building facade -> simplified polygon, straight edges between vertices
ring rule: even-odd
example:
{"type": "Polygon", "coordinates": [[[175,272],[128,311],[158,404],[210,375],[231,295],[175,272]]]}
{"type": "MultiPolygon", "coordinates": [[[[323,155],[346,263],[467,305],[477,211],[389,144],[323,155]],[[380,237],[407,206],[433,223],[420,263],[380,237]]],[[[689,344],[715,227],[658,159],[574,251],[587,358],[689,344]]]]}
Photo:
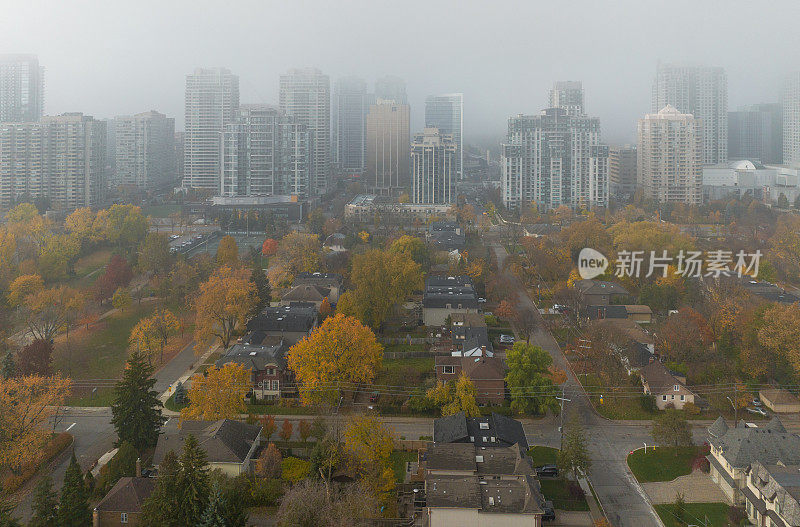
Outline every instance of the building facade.
{"type": "Polygon", "coordinates": [[[320,195],[327,191],[329,181],[331,157],[330,127],[330,78],[317,69],[309,69],[293,69],[280,76],[280,108],[285,114],[294,118],[297,124],[305,126],[311,141],[310,174],[310,183],[309,194],[320,195]]]}
{"type": "Polygon", "coordinates": [[[782,98],[783,140],[783,163],[789,165],[797,165],[800,161],[800,71],[790,75],[787,79],[784,88],[782,98]]]}
{"type": "Polygon", "coordinates": [[[332,109],[333,113],[332,134],[334,162],[339,170],[347,174],[359,174],[363,172],[366,160],[366,130],[365,119],[369,107],[365,81],[357,77],[347,77],[337,80],[334,89],[332,109]]]}
{"type": "Polygon", "coordinates": [[[370,106],[366,121],[367,127],[367,161],[365,171],[365,184],[377,194],[388,195],[395,194],[409,187],[410,137],[410,110],[408,105],[378,98],[376,104],[370,106]]]}
{"type": "Polygon", "coordinates": [[[426,97],[425,124],[426,128],[436,128],[443,134],[450,134],[457,148],[455,156],[454,175],[458,180],[463,179],[463,93],[454,93],[426,97]]]}
{"type": "Polygon", "coordinates": [[[778,103],[754,105],[728,113],[728,159],[733,160],[740,160],[745,159],[767,164],[781,164],[783,157],[783,134],[782,105],[778,103]]]}
{"type": "Polygon", "coordinates": [[[221,139],[225,126],[233,122],[239,103],[239,78],[224,68],[199,68],[186,77],[184,155],[184,172],[183,187],[217,192],[220,185],[221,149],[221,139]]]}
{"type": "Polygon", "coordinates": [[[407,105],[408,101],[406,91],[406,84],[404,80],[395,76],[386,76],[376,80],[375,85],[375,98],[377,99],[392,100],[398,104],[407,105]]]}
{"type": "Polygon", "coordinates": [[[622,200],[627,200],[633,197],[637,186],[637,150],[635,145],[626,145],[622,146],[613,146],[609,147],[608,170],[610,194],[616,198],[622,200]]]}
{"type": "Polygon", "coordinates": [[[423,132],[416,134],[411,144],[412,202],[416,204],[448,204],[453,203],[456,177],[456,158],[458,148],[451,135],[442,133],[437,128],[425,128],[423,132]]]}
{"type": "Polygon", "coordinates": [[[256,196],[293,195],[304,199],[309,196],[311,143],[307,129],[293,118],[285,115],[276,108],[264,105],[243,105],[237,113],[236,121],[226,126],[223,139],[223,159],[219,192],[221,196],[256,196]]]}
{"type": "Polygon", "coordinates": [[[696,205],[702,203],[703,164],[703,137],[700,122],[690,114],[682,113],[669,104],[657,113],[647,115],[638,122],[638,184],[646,196],[661,203],[675,202],[696,205]]]}
{"type": "Polygon", "coordinates": [[[37,121],[43,116],[44,100],[44,69],[40,66],[36,55],[20,54],[0,54],[0,122],[32,122],[37,121]]]}
{"type": "Polygon", "coordinates": [[[113,125],[114,134],[115,175],[114,184],[134,187],[144,191],[168,188],[176,183],[176,165],[174,139],[174,119],[155,111],[151,111],[129,116],[115,117],[113,125]]]}
{"type": "Polygon", "coordinates": [[[598,119],[582,115],[570,115],[564,108],[550,108],[537,115],[520,115],[509,119],[506,141],[501,145],[502,195],[506,207],[517,209],[535,204],[542,209],[550,209],[565,205],[575,208],[591,208],[606,206],[608,202],[608,147],[600,144],[600,125],[598,119]]]}
{"type": "Polygon", "coordinates": [[[556,81],[549,94],[549,108],[561,108],[565,110],[571,115],[585,115],[584,94],[581,81],[556,81]]]}
{"type": "Polygon", "coordinates": [[[719,164],[727,161],[728,131],[727,78],[724,68],[668,64],[659,64],[653,86],[651,112],[656,113],[666,106],[671,105],[682,113],[691,115],[702,124],[701,151],[703,164],[719,164]]]}
{"type": "Polygon", "coordinates": [[[8,209],[20,201],[41,198],[48,200],[52,209],[66,211],[81,207],[93,207],[99,205],[104,194],[106,155],[106,128],[105,123],[79,113],[69,113],[57,116],[45,116],[38,122],[0,124],[0,209],[8,209]]]}

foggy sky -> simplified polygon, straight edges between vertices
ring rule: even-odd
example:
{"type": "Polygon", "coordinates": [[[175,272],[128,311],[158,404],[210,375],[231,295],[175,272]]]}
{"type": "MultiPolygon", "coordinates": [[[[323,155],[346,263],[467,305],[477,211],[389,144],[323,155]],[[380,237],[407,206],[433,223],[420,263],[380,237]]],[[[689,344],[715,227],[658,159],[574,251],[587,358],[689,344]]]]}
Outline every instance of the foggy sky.
{"type": "Polygon", "coordinates": [[[637,119],[650,110],[650,91],[657,60],[723,66],[728,72],[729,107],[778,100],[786,72],[800,69],[800,3],[796,0],[732,0],[518,1],[339,1],[172,1],[71,1],[0,0],[0,53],[35,53],[46,70],[45,114],[79,111],[101,118],[156,109],[176,119],[176,129],[183,129],[184,76],[196,67],[226,66],[240,77],[241,103],[278,103],[278,75],[291,67],[318,67],[334,79],[355,73],[372,85],[376,77],[391,74],[405,78],[412,111],[412,131],[422,128],[424,99],[429,93],[464,92],[465,141],[503,135],[509,115],[538,112],[546,105],[548,89],[554,80],[583,80],[589,114],[600,118],[605,142],[633,142],[637,119]]]}

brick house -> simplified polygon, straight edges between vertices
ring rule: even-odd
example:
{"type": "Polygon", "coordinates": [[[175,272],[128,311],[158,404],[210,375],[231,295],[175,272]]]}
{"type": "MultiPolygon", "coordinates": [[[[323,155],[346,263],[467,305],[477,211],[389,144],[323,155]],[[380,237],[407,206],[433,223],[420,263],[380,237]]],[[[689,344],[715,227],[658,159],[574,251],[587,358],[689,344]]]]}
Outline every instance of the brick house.
{"type": "Polygon", "coordinates": [[[490,356],[461,356],[456,354],[448,356],[436,356],[435,361],[435,368],[437,381],[455,381],[462,372],[473,381],[476,392],[476,403],[481,404],[502,404],[505,400],[505,384],[504,379],[506,367],[501,358],[490,356]]]}
{"type": "Polygon", "coordinates": [[[92,527],[136,527],[139,523],[143,503],[153,492],[156,480],[152,478],[136,477],[122,477],[117,482],[93,510],[92,519],[92,527]]]}
{"type": "Polygon", "coordinates": [[[265,336],[251,333],[229,348],[221,358],[216,361],[216,367],[220,368],[226,364],[231,363],[241,364],[252,373],[250,381],[253,387],[253,393],[258,399],[269,400],[277,400],[289,392],[294,393],[294,375],[287,367],[285,353],[287,349],[280,337],[274,336],[265,336]]]}

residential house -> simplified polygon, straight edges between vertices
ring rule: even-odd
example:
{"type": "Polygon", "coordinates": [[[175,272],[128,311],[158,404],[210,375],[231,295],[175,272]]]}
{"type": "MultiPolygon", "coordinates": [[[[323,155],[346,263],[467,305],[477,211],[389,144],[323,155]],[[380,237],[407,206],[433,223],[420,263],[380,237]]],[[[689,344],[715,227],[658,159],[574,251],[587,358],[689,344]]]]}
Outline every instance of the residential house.
{"type": "MultiPolygon", "coordinates": [[[[253,387],[253,393],[257,399],[272,400],[280,399],[289,386],[293,386],[294,377],[291,371],[287,369],[287,362],[285,356],[286,348],[280,336],[266,336],[261,333],[250,333],[228,349],[225,353],[216,363],[218,369],[229,363],[235,363],[243,366],[251,372],[250,382],[253,387]]],[[[294,392],[294,388],[288,391],[294,392]]]]}
{"type": "Polygon", "coordinates": [[[483,314],[473,313],[455,313],[451,315],[451,337],[454,348],[462,347],[468,341],[476,339],[480,345],[489,346],[490,344],[487,325],[483,314]]]}
{"type": "Polygon", "coordinates": [[[259,314],[251,319],[246,326],[248,331],[281,338],[286,346],[290,347],[309,334],[318,326],[318,311],[313,305],[304,305],[296,304],[286,306],[274,307],[267,307],[259,314]]]}
{"type": "Polygon", "coordinates": [[[478,300],[471,278],[467,276],[434,277],[426,278],[425,289],[422,302],[423,310],[423,321],[426,326],[443,326],[448,318],[457,313],[468,313],[477,314],[479,305],[478,300]]]}
{"type": "Polygon", "coordinates": [[[585,279],[574,281],[573,287],[579,294],[581,306],[609,305],[629,296],[629,292],[619,284],[613,282],[585,279]]]}
{"type": "Polygon", "coordinates": [[[611,336],[612,345],[629,374],[636,372],[659,358],[655,352],[655,340],[651,333],[646,331],[636,322],[629,319],[608,318],[593,321],[592,326],[605,329],[611,336]]]}
{"type": "Polygon", "coordinates": [[[656,405],[660,411],[672,406],[680,411],[688,403],[695,403],[695,394],[685,386],[685,378],[668,370],[660,361],[657,360],[640,369],[640,376],[645,394],[654,396],[656,405]]]}
{"type": "Polygon", "coordinates": [[[800,465],[792,465],[766,464],[756,461],[751,465],[746,482],[746,486],[742,488],[747,515],[752,524],[759,527],[793,527],[800,526],[800,465]]]}
{"type": "Polygon", "coordinates": [[[650,323],[652,320],[652,311],[650,307],[645,305],[588,305],[583,310],[583,314],[587,320],[618,319],[627,319],[632,320],[637,323],[650,323]]]}
{"type": "Polygon", "coordinates": [[[293,287],[304,285],[312,285],[321,287],[327,289],[329,293],[328,297],[330,302],[335,305],[343,289],[343,279],[342,275],[334,273],[323,273],[317,272],[313,273],[305,272],[300,272],[295,278],[292,284],[293,287]]]}
{"type": "Polygon", "coordinates": [[[153,457],[153,464],[157,468],[168,451],[181,452],[186,437],[193,435],[207,455],[210,469],[219,469],[228,476],[233,477],[251,471],[251,462],[261,439],[261,427],[230,419],[224,419],[213,421],[183,421],[178,427],[178,421],[174,419],[166,424],[159,437],[153,457]]]}
{"type": "Polygon", "coordinates": [[[796,413],[800,412],[800,399],[786,389],[772,388],[759,390],[759,399],[772,411],[778,413],[796,413]]]}
{"type": "Polygon", "coordinates": [[[647,324],[652,322],[652,309],[646,305],[624,305],[627,314],[627,318],[641,324],[647,324]]]}
{"type": "Polygon", "coordinates": [[[135,477],[121,477],[101,501],[94,507],[92,515],[92,527],[135,527],[140,524],[140,519],[143,503],[153,492],[156,479],[139,476],[135,477]]]}
{"type": "Polygon", "coordinates": [[[522,451],[527,452],[528,448],[527,440],[521,423],[511,418],[493,412],[490,416],[466,417],[463,411],[450,416],[434,419],[434,443],[470,443],[480,447],[509,447],[517,443],[522,451]]]}
{"type": "Polygon", "coordinates": [[[292,287],[288,292],[283,295],[279,304],[282,307],[290,306],[296,304],[305,305],[313,305],[318,312],[324,299],[330,297],[330,289],[317,285],[305,284],[292,287]]]}
{"type": "Polygon", "coordinates": [[[707,457],[710,464],[710,475],[713,481],[718,484],[729,501],[735,504],[742,504],[744,500],[743,490],[747,485],[747,477],[754,463],[758,462],[764,465],[772,465],[781,464],[785,466],[800,464],[800,436],[787,432],[779,418],[775,417],[762,427],[757,427],[741,421],[733,428],[729,427],[723,418],[719,417],[708,430],[708,440],[710,447],[710,453],[707,457]]]}
{"type": "Polygon", "coordinates": [[[479,353],[474,350],[467,351],[473,355],[462,356],[458,351],[449,356],[435,356],[435,368],[437,381],[455,381],[462,373],[472,380],[476,391],[476,402],[481,405],[492,404],[502,404],[505,400],[505,386],[504,379],[506,367],[501,358],[488,355],[488,351],[484,346],[479,353]]]}
{"type": "Polygon", "coordinates": [[[470,444],[457,444],[429,443],[426,450],[420,453],[420,464],[425,475],[425,487],[424,524],[430,527],[442,527],[455,525],[480,527],[490,525],[539,527],[546,503],[530,459],[517,443],[509,447],[486,448],[470,444]]]}

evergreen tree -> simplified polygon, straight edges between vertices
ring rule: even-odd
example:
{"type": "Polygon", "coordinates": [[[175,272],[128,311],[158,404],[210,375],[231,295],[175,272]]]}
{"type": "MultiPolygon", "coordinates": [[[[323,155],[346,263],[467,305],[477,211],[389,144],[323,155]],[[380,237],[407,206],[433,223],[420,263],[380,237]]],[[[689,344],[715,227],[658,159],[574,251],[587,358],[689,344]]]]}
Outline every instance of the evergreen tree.
{"type": "Polygon", "coordinates": [[[12,515],[14,508],[13,504],[4,500],[3,495],[2,482],[0,482],[0,527],[22,527],[19,523],[12,515]]]}
{"type": "Polygon", "coordinates": [[[112,406],[112,423],[115,427],[119,438],[118,445],[127,440],[139,453],[155,445],[157,441],[160,429],[165,421],[161,410],[162,404],[158,398],[158,393],[152,390],[155,383],[155,379],[150,378],[153,372],[144,355],[137,351],[132,354],[121,380],[115,388],[115,400],[112,406]]]}
{"type": "Polygon", "coordinates": [[[194,525],[200,522],[208,504],[210,487],[206,453],[199,445],[198,441],[192,434],[186,438],[180,460],[180,470],[178,480],[178,485],[181,497],[177,513],[182,525],[194,525]]]}
{"type": "Polygon", "coordinates": [[[584,431],[576,415],[573,415],[566,427],[562,440],[562,445],[558,455],[558,463],[562,470],[572,473],[573,477],[576,479],[587,472],[591,464],[586,444],[586,440],[584,431]]]}
{"type": "Polygon", "coordinates": [[[269,306],[271,299],[271,289],[269,281],[260,264],[257,257],[253,257],[253,265],[250,280],[255,285],[258,298],[258,301],[254,309],[254,315],[260,313],[265,307],[269,306]]]}
{"type": "Polygon", "coordinates": [[[228,484],[223,492],[223,517],[225,521],[224,525],[227,527],[246,527],[248,518],[244,501],[246,494],[234,483],[238,480],[231,480],[234,482],[228,484]]]}
{"type": "Polygon", "coordinates": [[[88,497],[84,482],[83,474],[73,452],[70,462],[65,474],[58,511],[58,523],[59,527],[86,527],[91,525],[91,512],[88,502],[88,497]]]}
{"type": "Polygon", "coordinates": [[[105,495],[117,482],[121,478],[126,476],[131,477],[135,475],[136,467],[136,461],[139,456],[134,447],[128,441],[123,441],[120,445],[118,451],[108,463],[101,469],[97,483],[97,494],[101,496],[105,495]]]}
{"type": "Polygon", "coordinates": [[[178,480],[180,473],[180,465],[176,454],[170,450],[164,457],[159,467],[159,472],[153,492],[143,503],[140,524],[145,525],[156,525],[166,527],[182,527],[182,523],[177,518],[180,490],[178,486],[178,480]]]}
{"type": "Polygon", "coordinates": [[[4,379],[8,379],[14,376],[16,371],[16,368],[12,353],[11,351],[8,351],[5,356],[0,367],[0,376],[4,379]]]}
{"type": "Polygon", "coordinates": [[[52,478],[48,475],[44,475],[35,486],[32,507],[33,515],[27,527],[51,527],[57,523],[57,514],[58,498],[56,493],[53,489],[52,478]]]}
{"type": "Polygon", "coordinates": [[[224,499],[223,494],[218,484],[216,482],[213,486],[210,500],[202,519],[201,527],[228,527],[224,515],[224,499]]]}

